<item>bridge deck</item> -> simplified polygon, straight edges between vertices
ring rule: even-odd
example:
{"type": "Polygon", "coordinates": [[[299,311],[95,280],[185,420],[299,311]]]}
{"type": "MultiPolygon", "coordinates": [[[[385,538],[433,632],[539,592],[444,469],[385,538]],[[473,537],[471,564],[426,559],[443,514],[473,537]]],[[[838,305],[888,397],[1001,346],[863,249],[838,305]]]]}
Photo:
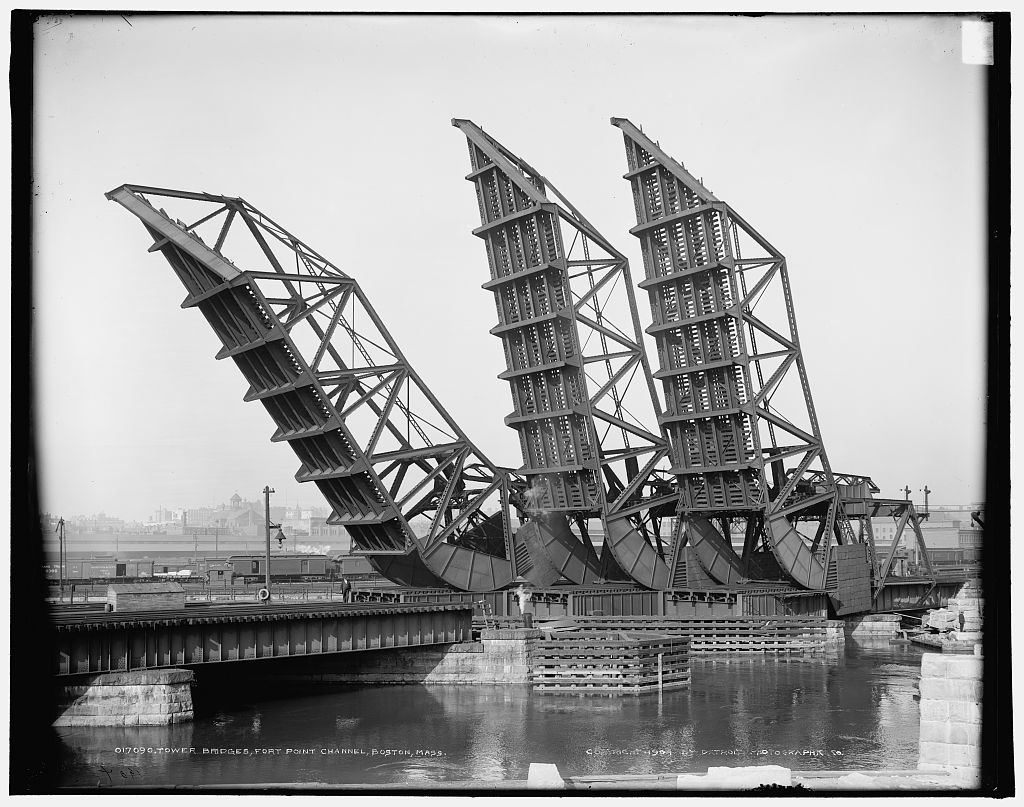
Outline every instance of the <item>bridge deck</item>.
{"type": "Polygon", "coordinates": [[[384,605],[287,603],[255,606],[190,605],[182,609],[115,613],[55,610],[53,618],[57,632],[55,674],[62,676],[131,671],[202,664],[339,653],[451,643],[470,640],[472,632],[472,606],[464,604],[388,604],[384,605]]]}
{"type": "Polygon", "coordinates": [[[57,630],[90,630],[124,626],[197,625],[224,622],[254,622],[293,619],[296,615],[349,618],[372,615],[459,609],[465,608],[461,604],[427,605],[420,603],[391,603],[384,605],[361,603],[320,603],[303,601],[256,605],[248,603],[228,604],[213,602],[188,603],[184,609],[162,609],[141,611],[109,612],[92,608],[52,609],[52,619],[57,630]]]}

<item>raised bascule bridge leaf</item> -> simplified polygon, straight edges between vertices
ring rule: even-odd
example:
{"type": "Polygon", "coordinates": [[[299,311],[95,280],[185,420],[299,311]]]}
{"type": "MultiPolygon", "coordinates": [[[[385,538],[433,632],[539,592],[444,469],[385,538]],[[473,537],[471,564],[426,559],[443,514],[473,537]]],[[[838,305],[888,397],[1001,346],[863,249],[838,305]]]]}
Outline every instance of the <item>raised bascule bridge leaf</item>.
{"type": "Polygon", "coordinates": [[[466,135],[481,224],[473,231],[485,244],[491,278],[482,286],[494,293],[499,322],[490,332],[501,339],[507,370],[499,376],[509,383],[514,409],[504,422],[519,433],[524,464],[519,470],[529,481],[527,543],[538,540],[553,563],[576,583],[598,578],[628,580],[659,590],[670,585],[671,536],[662,536],[662,520],[673,515],[676,498],[667,466],[668,444],[657,428],[658,401],[642,339],[628,261],[543,175],[470,120],[455,119],[452,123],[466,135]],[[605,538],[599,559],[590,540],[591,523],[600,523],[605,538]],[[571,568],[559,564],[566,555],[574,558],[571,568]]]}
{"type": "Polygon", "coordinates": [[[869,606],[873,550],[863,528],[855,535],[846,510],[870,498],[868,478],[836,480],[823,445],[801,350],[785,257],[768,240],[629,120],[614,117],[610,122],[622,131],[636,217],[631,233],[639,239],[646,277],[639,285],[648,291],[654,323],[647,330],[656,341],[665,408],[659,420],[671,446],[672,470],[679,487],[678,513],[687,539],[711,576],[722,584],[737,584],[758,576],[784,576],[805,589],[834,591],[845,584],[849,591],[839,613],[869,606]],[[733,550],[731,535],[743,535],[743,552],[733,550]]]}
{"type": "Polygon", "coordinates": [[[451,121],[467,138],[481,225],[472,231],[484,242],[498,323],[491,330],[503,349],[513,408],[504,422],[518,433],[524,465],[515,470],[494,464],[472,443],[409,363],[355,279],[241,198],[124,184],[106,195],[137,217],[188,292],[182,307],[199,309],[223,344],[216,358],[232,360],[250,385],[244,400],[261,402],[277,426],[271,441],[287,443],[302,462],[296,480],[315,483],[333,510],[329,521],[347,528],[354,546],[383,575],[403,586],[492,592],[526,580],[539,587],[627,582],[658,590],[784,585],[828,593],[837,614],[870,610],[884,592],[904,533],[914,533],[932,590],[937,582],[912,502],[873,498],[878,489],[866,476],[833,473],[822,441],[799,341],[785,257],[763,236],[628,119],[611,119],[623,135],[639,240],[653,323],[645,330],[656,343],[658,368],[649,365],[628,260],[543,175],[470,120],[451,121]],[[876,559],[871,519],[892,516],[898,532],[886,559],[876,559]],[[592,538],[596,527],[604,533],[600,554],[592,538]],[[175,208],[173,218],[152,200],[175,208]]]}
{"type": "Polygon", "coordinates": [[[302,462],[295,479],[315,484],[333,510],[329,523],[343,525],[352,536],[353,550],[364,555],[381,574],[402,585],[484,591],[507,587],[515,578],[511,512],[526,486],[516,474],[492,464],[466,436],[409,363],[355,280],[241,198],[124,184],[106,195],[138,217],[154,241],[149,251],[161,253],[186,288],[185,308],[198,308],[223,344],[217,359],[232,359],[250,385],[244,400],[262,403],[278,427],[271,440],[288,444],[302,462]],[[174,218],[150,200],[181,208],[174,218]]]}

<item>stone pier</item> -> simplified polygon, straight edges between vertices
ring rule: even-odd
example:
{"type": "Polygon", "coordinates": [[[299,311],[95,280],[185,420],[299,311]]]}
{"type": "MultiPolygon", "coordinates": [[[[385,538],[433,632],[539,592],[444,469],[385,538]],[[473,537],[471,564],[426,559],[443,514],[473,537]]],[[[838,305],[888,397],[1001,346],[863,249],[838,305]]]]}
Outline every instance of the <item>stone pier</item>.
{"type": "Polygon", "coordinates": [[[981,744],[982,679],[982,658],[978,656],[947,655],[940,653],[926,653],[922,658],[920,690],[920,716],[919,771],[948,771],[959,786],[966,788],[977,787],[979,783],[981,744]]]}
{"type": "Polygon", "coordinates": [[[61,686],[58,695],[61,713],[54,726],[109,726],[162,725],[191,721],[194,715],[191,687],[194,679],[192,670],[168,669],[162,670],[99,674],[78,683],[61,686]]]}
{"type": "Polygon", "coordinates": [[[983,611],[984,603],[979,581],[975,580],[970,580],[961,587],[956,596],[948,600],[947,609],[957,615],[957,640],[963,642],[973,641],[980,643],[983,619],[983,611]]]}
{"type": "Polygon", "coordinates": [[[897,614],[866,614],[866,615],[849,618],[845,621],[845,631],[847,637],[857,642],[870,641],[887,641],[898,636],[902,618],[897,614]]]}
{"type": "Polygon", "coordinates": [[[842,650],[845,646],[845,628],[846,624],[844,620],[827,620],[826,625],[826,651],[842,650]]]}

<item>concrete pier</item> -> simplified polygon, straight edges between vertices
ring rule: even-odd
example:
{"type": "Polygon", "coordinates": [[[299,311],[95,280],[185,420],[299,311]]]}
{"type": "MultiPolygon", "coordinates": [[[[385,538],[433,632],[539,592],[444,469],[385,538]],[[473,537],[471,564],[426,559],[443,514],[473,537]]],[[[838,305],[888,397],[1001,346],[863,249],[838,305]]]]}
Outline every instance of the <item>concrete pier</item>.
{"type": "Polygon", "coordinates": [[[165,670],[100,674],[78,683],[60,687],[58,695],[62,713],[55,722],[54,726],[111,726],[162,725],[191,721],[194,715],[191,687],[194,679],[192,670],[169,669],[165,670]]]}

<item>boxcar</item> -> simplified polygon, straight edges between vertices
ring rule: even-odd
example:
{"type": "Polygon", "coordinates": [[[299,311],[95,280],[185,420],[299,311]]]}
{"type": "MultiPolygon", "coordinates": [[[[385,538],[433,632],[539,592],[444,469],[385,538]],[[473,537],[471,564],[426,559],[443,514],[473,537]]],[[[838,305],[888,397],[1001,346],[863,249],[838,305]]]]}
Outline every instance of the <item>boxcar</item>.
{"type": "MultiPolygon", "coordinates": [[[[271,555],[270,566],[271,578],[277,580],[322,580],[327,578],[327,564],[328,560],[326,555],[313,555],[289,554],[287,555],[271,555]]],[[[258,581],[266,576],[266,555],[251,555],[234,555],[228,558],[228,562],[231,566],[233,579],[237,581],[258,581]]]]}

